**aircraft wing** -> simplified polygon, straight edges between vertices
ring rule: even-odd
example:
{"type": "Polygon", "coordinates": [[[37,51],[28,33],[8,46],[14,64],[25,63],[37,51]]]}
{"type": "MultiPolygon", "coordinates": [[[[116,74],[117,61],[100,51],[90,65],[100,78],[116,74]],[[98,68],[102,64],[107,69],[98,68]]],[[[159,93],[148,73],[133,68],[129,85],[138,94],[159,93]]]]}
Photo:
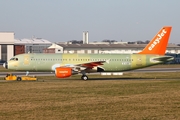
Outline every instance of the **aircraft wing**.
{"type": "Polygon", "coordinates": [[[102,64],[107,61],[93,61],[93,62],[84,63],[80,64],[76,64],[75,66],[83,67],[92,69],[93,68],[100,65],[104,65],[102,64]]]}
{"type": "Polygon", "coordinates": [[[106,62],[109,63],[109,60],[105,61],[94,61],[85,63],[75,64],[71,65],[73,64],[65,64],[64,67],[68,67],[73,69],[75,71],[81,71],[87,69],[94,69],[92,68],[102,65],[104,65],[102,64],[106,62]]]}

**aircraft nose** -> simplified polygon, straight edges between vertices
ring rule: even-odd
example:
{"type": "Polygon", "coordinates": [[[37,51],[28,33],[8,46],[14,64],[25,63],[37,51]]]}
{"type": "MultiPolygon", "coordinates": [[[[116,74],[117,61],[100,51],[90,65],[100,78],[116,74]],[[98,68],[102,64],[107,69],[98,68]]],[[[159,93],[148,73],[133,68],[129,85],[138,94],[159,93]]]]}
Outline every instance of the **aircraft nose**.
{"type": "Polygon", "coordinates": [[[3,62],[3,67],[7,69],[8,69],[8,63],[6,61],[4,64],[3,62]]]}

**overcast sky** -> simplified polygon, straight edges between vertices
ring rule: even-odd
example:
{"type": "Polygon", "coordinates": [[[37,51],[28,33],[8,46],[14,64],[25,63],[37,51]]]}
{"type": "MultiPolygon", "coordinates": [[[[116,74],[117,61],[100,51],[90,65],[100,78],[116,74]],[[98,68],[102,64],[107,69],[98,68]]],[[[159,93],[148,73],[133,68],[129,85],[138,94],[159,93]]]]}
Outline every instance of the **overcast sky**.
{"type": "Polygon", "coordinates": [[[172,32],[169,43],[180,43],[180,23],[180,0],[0,0],[0,31],[13,31],[15,34],[15,38],[21,39],[24,38],[30,38],[33,36],[46,39],[52,42],[56,42],[74,40],[82,40],[82,31],[89,31],[89,42],[97,41],[101,41],[105,39],[108,39],[120,41],[134,41],[141,40],[143,41],[152,39],[157,32],[164,26],[173,26],[172,32]]]}

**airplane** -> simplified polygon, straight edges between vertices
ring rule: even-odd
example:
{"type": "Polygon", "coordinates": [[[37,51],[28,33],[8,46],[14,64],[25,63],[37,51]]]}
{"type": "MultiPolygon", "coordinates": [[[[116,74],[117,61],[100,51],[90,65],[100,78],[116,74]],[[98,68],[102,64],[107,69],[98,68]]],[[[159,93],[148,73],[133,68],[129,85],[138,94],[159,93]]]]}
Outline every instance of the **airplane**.
{"type": "Polygon", "coordinates": [[[4,68],[13,70],[24,71],[54,71],[57,78],[65,78],[80,73],[82,74],[81,79],[84,80],[88,80],[88,76],[85,74],[87,73],[102,72],[120,72],[132,70],[147,67],[154,65],[165,63],[173,60],[174,58],[171,56],[166,56],[165,53],[168,42],[170,35],[171,30],[172,26],[164,26],[141,52],[134,54],[84,54],[62,53],[32,53],[20,54],[13,57],[8,61],[3,64],[4,68]]]}

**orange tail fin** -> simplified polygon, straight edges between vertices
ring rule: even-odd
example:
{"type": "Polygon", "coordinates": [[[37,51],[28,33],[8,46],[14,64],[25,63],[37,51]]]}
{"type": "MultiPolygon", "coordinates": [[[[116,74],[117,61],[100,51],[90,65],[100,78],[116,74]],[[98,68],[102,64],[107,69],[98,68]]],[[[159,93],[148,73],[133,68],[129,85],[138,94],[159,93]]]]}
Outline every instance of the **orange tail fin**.
{"type": "Polygon", "coordinates": [[[165,53],[169,38],[171,30],[172,27],[168,26],[166,26],[162,28],[156,35],[143,50],[139,53],[137,54],[153,54],[164,55],[165,53]]]}

